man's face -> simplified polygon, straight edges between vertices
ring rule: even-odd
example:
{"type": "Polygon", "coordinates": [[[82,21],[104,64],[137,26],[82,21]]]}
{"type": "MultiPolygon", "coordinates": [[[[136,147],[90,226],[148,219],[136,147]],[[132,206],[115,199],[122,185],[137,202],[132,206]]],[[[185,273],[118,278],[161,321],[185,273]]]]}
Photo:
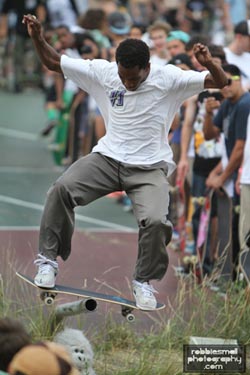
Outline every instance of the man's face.
{"type": "Polygon", "coordinates": [[[135,27],[131,27],[129,37],[133,39],[141,39],[142,35],[142,32],[139,27],[133,26],[135,27]]]}
{"type": "Polygon", "coordinates": [[[244,52],[250,52],[250,36],[241,35],[240,41],[242,50],[244,52]]]}
{"type": "Polygon", "coordinates": [[[242,89],[240,76],[234,76],[228,73],[226,73],[227,77],[230,81],[228,85],[227,85],[221,89],[221,92],[224,98],[228,99],[233,101],[234,99],[238,98],[239,93],[242,89]]]}
{"type": "Polygon", "coordinates": [[[178,40],[167,41],[167,49],[171,57],[173,57],[177,55],[178,54],[185,53],[185,45],[182,41],[178,40]]]}
{"type": "Polygon", "coordinates": [[[57,32],[57,36],[59,41],[61,45],[61,48],[65,49],[68,48],[72,48],[74,45],[74,36],[70,31],[65,28],[61,27],[63,28],[58,28],[56,32],[57,32]]]}
{"type": "Polygon", "coordinates": [[[144,69],[140,69],[138,65],[132,68],[124,68],[119,62],[118,64],[118,74],[123,84],[128,91],[135,91],[140,85],[143,81],[145,81],[149,73],[150,69],[150,64],[144,69]]]}
{"type": "Polygon", "coordinates": [[[155,30],[151,32],[150,37],[150,38],[153,42],[153,47],[157,50],[167,49],[166,48],[166,38],[167,36],[165,31],[160,29],[159,30],[155,30]]]}

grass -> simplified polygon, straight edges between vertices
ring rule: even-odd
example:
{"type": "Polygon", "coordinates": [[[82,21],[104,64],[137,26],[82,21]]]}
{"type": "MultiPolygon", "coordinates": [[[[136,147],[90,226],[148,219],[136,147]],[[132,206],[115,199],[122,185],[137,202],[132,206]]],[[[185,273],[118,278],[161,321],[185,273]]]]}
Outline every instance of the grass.
{"type": "MultiPolygon", "coordinates": [[[[245,289],[236,289],[232,286],[228,293],[228,298],[224,299],[204,286],[197,285],[191,278],[188,282],[180,281],[175,301],[170,302],[164,314],[155,319],[150,330],[145,333],[136,330],[134,325],[123,320],[117,323],[112,315],[108,316],[103,327],[90,336],[87,334],[93,346],[95,354],[95,370],[98,375],[178,375],[183,374],[183,344],[188,344],[190,336],[213,337],[228,339],[237,339],[239,343],[246,345],[249,350],[250,344],[250,296],[245,289]]],[[[4,259],[7,271],[0,278],[0,316],[9,316],[21,320],[30,332],[34,340],[52,339],[51,323],[54,317],[42,303],[37,303],[37,297],[31,295],[29,286],[21,282],[16,282],[13,278],[15,266],[12,261],[4,259]]],[[[83,326],[84,315],[71,318],[79,328],[83,326]]],[[[246,374],[250,374],[250,362],[248,357],[246,374]]]]}

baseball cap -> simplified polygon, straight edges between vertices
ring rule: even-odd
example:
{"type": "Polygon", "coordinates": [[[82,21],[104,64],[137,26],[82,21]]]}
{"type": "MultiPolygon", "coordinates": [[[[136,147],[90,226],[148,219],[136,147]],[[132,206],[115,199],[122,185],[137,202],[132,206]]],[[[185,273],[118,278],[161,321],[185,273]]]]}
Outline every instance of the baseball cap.
{"type": "Polygon", "coordinates": [[[234,31],[235,34],[239,34],[247,36],[250,36],[250,20],[244,20],[240,22],[235,26],[234,31]]]}
{"type": "Polygon", "coordinates": [[[13,358],[9,365],[8,372],[10,375],[14,375],[17,373],[21,373],[25,375],[79,375],[79,371],[73,366],[70,357],[65,348],[61,345],[57,344],[53,342],[48,342],[46,341],[41,343],[33,344],[26,346],[17,353],[13,358]]]}
{"type": "Polygon", "coordinates": [[[182,54],[178,54],[171,59],[168,63],[169,64],[175,65],[179,65],[183,64],[187,65],[190,69],[194,69],[193,65],[192,64],[191,60],[187,54],[183,53],[182,54]]]}
{"type": "Polygon", "coordinates": [[[109,28],[111,32],[117,35],[124,35],[129,34],[131,26],[131,21],[130,16],[126,13],[116,11],[111,13],[110,14],[108,17],[109,28]]]}
{"type": "Polygon", "coordinates": [[[170,31],[170,33],[168,35],[166,40],[167,42],[175,40],[179,40],[185,43],[189,42],[190,38],[190,36],[186,33],[181,30],[173,30],[175,31],[170,31]]]}

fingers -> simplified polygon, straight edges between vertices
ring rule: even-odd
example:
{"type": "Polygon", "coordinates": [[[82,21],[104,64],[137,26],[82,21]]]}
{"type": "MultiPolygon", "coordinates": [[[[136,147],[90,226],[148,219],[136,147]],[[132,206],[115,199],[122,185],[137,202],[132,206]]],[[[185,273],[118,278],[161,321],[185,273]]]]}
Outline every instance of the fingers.
{"type": "Polygon", "coordinates": [[[195,54],[199,54],[200,53],[204,54],[208,53],[209,49],[208,51],[208,47],[200,43],[196,43],[198,44],[195,44],[193,49],[195,54]]]}
{"type": "Polygon", "coordinates": [[[33,24],[37,22],[38,22],[37,19],[38,18],[34,15],[28,14],[29,15],[24,15],[22,21],[23,24],[29,23],[33,23],[33,24]]]}
{"type": "Polygon", "coordinates": [[[211,112],[215,109],[219,108],[220,106],[220,102],[213,97],[208,97],[206,100],[206,101],[205,105],[206,109],[207,112],[211,112]]]}

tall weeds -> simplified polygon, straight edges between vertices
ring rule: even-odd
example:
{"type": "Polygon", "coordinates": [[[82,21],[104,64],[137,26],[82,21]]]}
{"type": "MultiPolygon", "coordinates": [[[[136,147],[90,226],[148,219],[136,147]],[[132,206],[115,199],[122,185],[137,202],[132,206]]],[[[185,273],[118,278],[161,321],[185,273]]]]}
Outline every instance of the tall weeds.
{"type": "MultiPolygon", "coordinates": [[[[182,375],[182,352],[183,344],[189,343],[190,336],[211,337],[229,339],[237,339],[239,343],[250,346],[250,294],[243,288],[236,289],[233,284],[228,291],[227,298],[223,298],[203,285],[198,285],[191,277],[190,280],[179,281],[178,288],[175,300],[169,302],[165,310],[153,315],[152,325],[147,333],[138,331],[136,323],[130,324],[121,317],[118,322],[111,314],[105,321],[105,325],[94,332],[91,339],[94,348],[96,361],[95,366],[97,374],[106,375],[182,375]]],[[[15,262],[5,257],[6,266],[0,277],[0,316],[9,316],[21,320],[32,334],[34,340],[51,339],[53,335],[52,326],[54,315],[43,304],[38,297],[30,292],[30,287],[15,277],[15,262]]],[[[79,327],[83,327],[84,316],[71,317],[79,327]]],[[[137,319],[143,319],[143,313],[136,312],[137,319]]],[[[250,374],[249,370],[245,374],[250,374]]]]}

